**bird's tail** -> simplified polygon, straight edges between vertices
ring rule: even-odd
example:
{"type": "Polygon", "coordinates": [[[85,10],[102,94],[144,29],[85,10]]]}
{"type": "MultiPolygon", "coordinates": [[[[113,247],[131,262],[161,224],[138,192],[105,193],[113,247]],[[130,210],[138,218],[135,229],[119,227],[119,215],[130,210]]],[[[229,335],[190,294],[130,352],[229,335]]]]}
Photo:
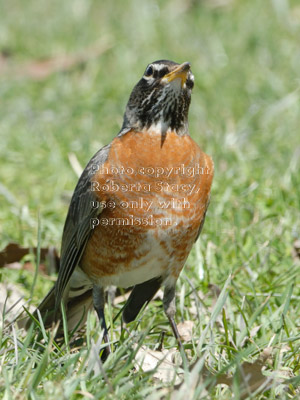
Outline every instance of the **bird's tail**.
{"type": "MultiPolygon", "coordinates": [[[[80,329],[86,321],[88,312],[93,307],[92,286],[90,282],[84,282],[81,278],[81,273],[76,271],[72,276],[69,284],[65,290],[62,301],[64,305],[68,327],[68,331],[71,332],[80,329]]],[[[56,304],[56,296],[55,285],[48,293],[33,314],[34,319],[38,319],[38,311],[39,311],[46,329],[50,328],[57,323],[59,323],[59,328],[57,333],[57,337],[63,335],[62,313],[61,308],[57,309],[56,304]]],[[[32,318],[29,317],[25,318],[20,318],[17,322],[19,327],[22,327],[28,329],[32,322],[32,318]]]]}

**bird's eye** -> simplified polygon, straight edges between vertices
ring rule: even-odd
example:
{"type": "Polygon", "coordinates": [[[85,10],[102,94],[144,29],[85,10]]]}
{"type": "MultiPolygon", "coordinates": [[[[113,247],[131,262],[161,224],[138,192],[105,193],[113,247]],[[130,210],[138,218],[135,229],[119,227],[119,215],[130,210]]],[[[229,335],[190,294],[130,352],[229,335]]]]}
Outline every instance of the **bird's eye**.
{"type": "Polygon", "coordinates": [[[150,77],[152,74],[153,76],[153,68],[152,66],[148,66],[145,72],[145,76],[150,77]]]}

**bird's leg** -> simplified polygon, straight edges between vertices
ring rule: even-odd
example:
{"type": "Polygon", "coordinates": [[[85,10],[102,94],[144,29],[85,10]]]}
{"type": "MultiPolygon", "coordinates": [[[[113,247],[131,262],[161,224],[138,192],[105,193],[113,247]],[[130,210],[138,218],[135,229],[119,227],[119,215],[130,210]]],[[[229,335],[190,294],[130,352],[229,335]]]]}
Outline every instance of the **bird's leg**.
{"type": "Polygon", "coordinates": [[[176,311],[175,296],[175,285],[170,287],[166,286],[164,290],[163,304],[165,313],[168,318],[175,337],[177,341],[179,348],[180,352],[184,353],[184,349],[181,341],[177,326],[174,319],[176,311]]]}
{"type": "Polygon", "coordinates": [[[111,347],[109,343],[109,339],[108,332],[105,320],[104,312],[105,298],[104,294],[104,290],[101,286],[94,285],[93,288],[93,304],[98,316],[101,326],[101,327],[104,331],[103,337],[105,344],[106,342],[106,346],[104,349],[101,357],[103,362],[104,361],[105,361],[110,353],[111,353],[111,347]]]}

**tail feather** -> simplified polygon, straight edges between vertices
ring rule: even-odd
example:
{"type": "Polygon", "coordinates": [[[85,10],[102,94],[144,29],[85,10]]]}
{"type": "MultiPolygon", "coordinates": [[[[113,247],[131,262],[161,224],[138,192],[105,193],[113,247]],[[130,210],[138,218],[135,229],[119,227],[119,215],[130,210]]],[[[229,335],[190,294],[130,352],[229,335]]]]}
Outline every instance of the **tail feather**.
{"type": "MultiPolygon", "coordinates": [[[[65,306],[68,328],[69,332],[80,329],[84,324],[86,322],[88,311],[93,308],[92,290],[90,289],[77,297],[67,298],[65,306]]],[[[40,312],[45,328],[48,329],[58,322],[62,320],[61,312],[55,312],[55,288],[52,288],[32,315],[38,320],[38,311],[40,312]]],[[[32,318],[28,317],[20,317],[17,322],[19,328],[24,328],[28,330],[32,322],[32,318]]],[[[63,328],[61,323],[58,330],[57,336],[63,335],[63,328]]]]}
{"type": "MultiPolygon", "coordinates": [[[[88,312],[93,307],[92,284],[86,280],[81,279],[80,273],[75,272],[72,277],[70,283],[65,290],[63,297],[63,301],[65,308],[68,327],[69,332],[80,329],[86,321],[88,312]]],[[[32,315],[38,320],[38,311],[39,311],[43,320],[45,328],[48,329],[58,322],[62,321],[62,317],[61,310],[56,308],[56,296],[55,285],[48,293],[32,315]]],[[[32,319],[28,317],[24,318],[20,317],[18,321],[18,327],[28,329],[32,323],[32,319]]],[[[62,322],[60,324],[57,334],[58,338],[63,335],[63,329],[62,322]]]]}
{"type": "Polygon", "coordinates": [[[93,304],[92,289],[89,290],[82,294],[76,297],[70,298],[67,304],[67,313],[68,331],[72,331],[80,329],[86,322],[87,316],[89,310],[93,309],[93,304]]]}
{"type": "Polygon", "coordinates": [[[155,278],[135,286],[134,287],[125,305],[123,312],[123,319],[126,324],[134,320],[146,302],[148,304],[160,287],[162,282],[162,278],[160,276],[159,278],[155,278]]]}
{"type": "MultiPolygon", "coordinates": [[[[53,324],[57,322],[58,319],[55,310],[55,287],[53,287],[48,293],[38,307],[37,310],[34,311],[33,315],[35,318],[39,318],[38,317],[37,311],[38,309],[41,315],[46,329],[50,328],[53,324]]],[[[26,327],[28,329],[32,320],[29,317],[26,327]]]]}
{"type": "MultiPolygon", "coordinates": [[[[55,312],[54,313],[55,307],[55,303],[54,286],[48,293],[45,297],[42,302],[38,307],[32,314],[34,318],[38,319],[38,315],[37,310],[39,310],[43,319],[45,327],[47,328],[51,327],[55,320],[54,316],[55,312]]],[[[16,322],[19,328],[23,328],[28,330],[32,322],[32,318],[29,317],[23,312],[17,317],[16,322]]]]}
{"type": "MultiPolygon", "coordinates": [[[[79,270],[75,270],[71,278],[70,284],[65,290],[63,297],[66,313],[68,328],[69,332],[79,330],[86,322],[88,311],[93,308],[92,283],[83,276],[83,272],[79,270]]],[[[133,321],[136,317],[144,305],[149,303],[162,284],[162,277],[158,277],[137,285],[133,289],[127,301],[123,311],[123,319],[125,323],[133,321]]],[[[55,324],[62,321],[62,317],[60,309],[56,311],[56,294],[54,286],[49,292],[40,304],[37,309],[32,315],[38,320],[38,311],[40,312],[46,329],[50,328],[55,324]]],[[[32,322],[32,318],[21,318],[18,322],[18,326],[28,328],[32,322]]],[[[61,322],[56,336],[63,336],[63,328],[61,322]]]]}

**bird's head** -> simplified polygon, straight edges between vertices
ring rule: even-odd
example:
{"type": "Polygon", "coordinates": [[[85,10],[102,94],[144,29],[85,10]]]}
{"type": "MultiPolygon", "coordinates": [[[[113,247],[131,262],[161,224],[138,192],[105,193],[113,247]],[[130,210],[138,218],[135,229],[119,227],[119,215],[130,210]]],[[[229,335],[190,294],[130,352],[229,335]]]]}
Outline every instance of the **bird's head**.
{"type": "Polygon", "coordinates": [[[132,92],[126,107],[122,129],[134,129],[138,131],[151,130],[165,135],[169,131],[175,131],[179,136],[188,133],[188,112],[191,99],[191,92],[194,85],[194,77],[191,71],[189,61],[181,64],[166,60],[160,60],[150,63],[147,67],[141,80],[137,83],[132,92]]]}

